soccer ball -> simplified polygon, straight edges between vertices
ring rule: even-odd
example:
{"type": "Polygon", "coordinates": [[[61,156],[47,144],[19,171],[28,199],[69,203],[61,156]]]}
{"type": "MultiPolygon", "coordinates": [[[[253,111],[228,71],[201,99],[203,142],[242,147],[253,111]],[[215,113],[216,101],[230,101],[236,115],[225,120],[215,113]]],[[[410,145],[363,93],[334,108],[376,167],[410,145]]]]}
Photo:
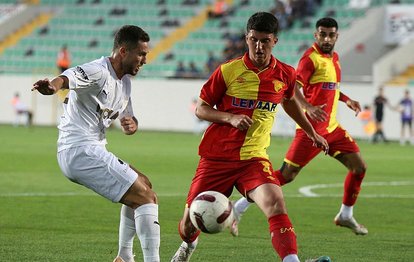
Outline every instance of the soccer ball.
{"type": "Polygon", "coordinates": [[[210,234],[218,233],[222,231],[226,228],[230,227],[233,221],[233,208],[232,204],[226,196],[218,192],[214,191],[206,191],[199,194],[192,202],[189,210],[190,214],[190,218],[193,225],[198,229],[205,233],[212,233],[210,234]]]}

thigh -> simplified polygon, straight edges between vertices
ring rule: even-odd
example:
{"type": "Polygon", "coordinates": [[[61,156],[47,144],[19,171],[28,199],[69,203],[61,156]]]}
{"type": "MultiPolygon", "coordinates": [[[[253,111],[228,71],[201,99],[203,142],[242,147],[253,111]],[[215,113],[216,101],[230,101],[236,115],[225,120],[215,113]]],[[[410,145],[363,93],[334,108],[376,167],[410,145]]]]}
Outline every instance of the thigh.
{"type": "Polygon", "coordinates": [[[138,177],[138,174],[125,162],[106,150],[106,148],[102,146],[97,146],[89,145],[66,149],[58,153],[58,162],[65,176],[72,181],[82,185],[94,191],[100,195],[114,202],[119,202],[124,194],[125,194],[138,177]]]}
{"type": "Polygon", "coordinates": [[[274,184],[264,184],[248,192],[248,197],[254,201],[263,212],[268,219],[276,214],[287,213],[287,212],[283,196],[282,189],[278,186],[274,184]]]}
{"type": "Polygon", "coordinates": [[[267,184],[273,184],[277,186],[280,186],[279,180],[277,178],[273,170],[272,164],[268,160],[262,159],[256,159],[254,160],[246,161],[242,168],[238,171],[239,177],[238,177],[235,185],[238,191],[244,196],[249,199],[248,192],[252,191],[262,185],[267,184]]]}
{"type": "Polygon", "coordinates": [[[247,197],[247,192],[263,184],[268,183],[279,185],[279,181],[274,175],[271,163],[267,160],[263,159],[232,161],[220,161],[204,159],[201,159],[197,168],[196,173],[192,181],[187,198],[187,205],[189,206],[193,200],[199,193],[210,190],[221,192],[228,197],[232,194],[234,185],[241,194],[247,197]]]}
{"type": "Polygon", "coordinates": [[[238,161],[220,161],[201,158],[197,167],[195,175],[192,180],[188,194],[186,203],[189,207],[192,201],[199,193],[210,190],[220,192],[228,197],[231,195],[236,178],[238,166],[238,161]]]}
{"type": "Polygon", "coordinates": [[[326,136],[326,139],[329,145],[329,155],[333,157],[336,157],[342,154],[357,153],[360,151],[358,146],[354,139],[350,136],[346,130],[339,126],[339,127],[334,130],[333,132],[326,136]]]}
{"type": "Polygon", "coordinates": [[[321,149],[314,146],[312,141],[306,134],[302,129],[297,129],[296,134],[286,154],[284,161],[288,164],[295,167],[303,167],[309,163],[313,158],[321,152],[321,149]]]}

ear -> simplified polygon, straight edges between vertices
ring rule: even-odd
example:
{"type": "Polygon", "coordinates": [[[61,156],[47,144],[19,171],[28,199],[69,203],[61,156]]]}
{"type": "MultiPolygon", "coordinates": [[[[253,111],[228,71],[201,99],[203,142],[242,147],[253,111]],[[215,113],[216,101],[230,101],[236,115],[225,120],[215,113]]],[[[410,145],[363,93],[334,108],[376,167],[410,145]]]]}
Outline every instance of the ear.
{"type": "Polygon", "coordinates": [[[273,46],[277,44],[278,40],[278,37],[275,37],[274,41],[274,45],[273,46]]]}
{"type": "Polygon", "coordinates": [[[121,46],[119,49],[119,53],[122,54],[120,55],[124,57],[126,54],[127,50],[125,46],[121,46]]]}
{"type": "Polygon", "coordinates": [[[317,32],[315,31],[313,35],[314,35],[314,39],[316,40],[317,38],[317,32]]]}

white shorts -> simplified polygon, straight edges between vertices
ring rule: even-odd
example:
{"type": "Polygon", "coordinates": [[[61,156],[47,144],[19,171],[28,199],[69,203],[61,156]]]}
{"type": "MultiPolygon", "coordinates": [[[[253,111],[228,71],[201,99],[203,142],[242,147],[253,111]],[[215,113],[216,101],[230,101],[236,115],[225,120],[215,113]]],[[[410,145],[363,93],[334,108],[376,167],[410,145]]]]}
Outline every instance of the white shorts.
{"type": "Polygon", "coordinates": [[[64,175],[70,180],[91,189],[100,195],[114,202],[119,202],[123,196],[138,177],[138,175],[129,165],[118,158],[112,153],[107,151],[104,145],[87,145],[66,149],[58,152],[57,156],[59,165],[64,175]]]}

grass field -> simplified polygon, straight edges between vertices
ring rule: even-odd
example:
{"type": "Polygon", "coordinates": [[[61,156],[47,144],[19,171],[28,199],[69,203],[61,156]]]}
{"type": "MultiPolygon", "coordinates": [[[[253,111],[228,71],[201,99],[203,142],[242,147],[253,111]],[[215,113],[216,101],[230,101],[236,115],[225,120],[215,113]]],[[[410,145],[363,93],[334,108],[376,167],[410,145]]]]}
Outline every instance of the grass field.
{"type": "MultiPolygon", "coordinates": [[[[119,213],[120,205],[112,203],[82,187],[68,181],[61,173],[56,160],[57,129],[53,127],[15,128],[2,125],[0,129],[0,261],[112,261],[117,252],[119,213]]],[[[395,143],[373,145],[360,140],[361,151],[368,165],[368,170],[361,194],[354,211],[355,217],[369,229],[368,236],[356,236],[349,230],[334,226],[333,219],[340,207],[342,191],[341,187],[346,171],[337,161],[321,155],[305,168],[295,182],[283,188],[290,216],[297,233],[299,249],[299,257],[303,260],[321,255],[329,255],[334,262],[368,261],[373,262],[414,262],[414,147],[402,147],[395,143]],[[298,192],[303,186],[323,185],[312,190],[319,197],[304,197],[298,192]]],[[[110,130],[108,134],[108,149],[149,176],[159,197],[159,210],[161,229],[161,261],[169,261],[181,241],[177,232],[177,224],[182,214],[186,194],[198,160],[197,148],[200,137],[192,134],[153,132],[140,132],[133,136],[126,136],[117,130],[110,130]]],[[[197,249],[191,261],[223,262],[228,261],[281,261],[271,247],[266,220],[254,204],[244,216],[240,226],[240,237],[234,238],[227,232],[215,235],[202,235],[197,249]]],[[[278,168],[291,140],[274,137],[269,151],[274,167],[278,168]]],[[[138,242],[135,242],[136,261],[142,261],[138,242]]],[[[234,191],[232,198],[236,199],[240,195],[234,191]]]]}

